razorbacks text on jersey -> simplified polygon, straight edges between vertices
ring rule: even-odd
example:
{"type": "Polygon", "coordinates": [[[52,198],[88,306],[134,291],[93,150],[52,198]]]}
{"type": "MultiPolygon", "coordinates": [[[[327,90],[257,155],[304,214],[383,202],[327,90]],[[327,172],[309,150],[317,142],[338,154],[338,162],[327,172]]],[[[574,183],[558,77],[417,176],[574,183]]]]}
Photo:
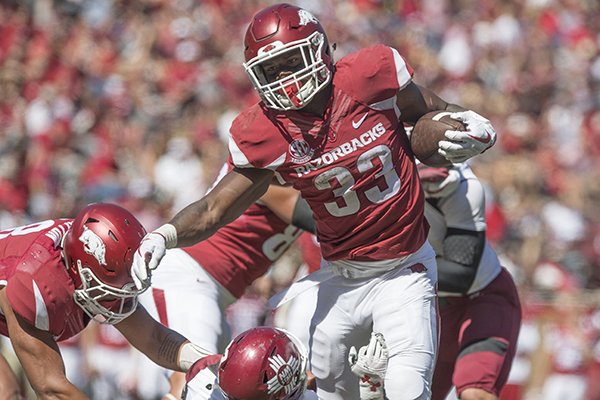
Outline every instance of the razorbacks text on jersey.
{"type": "MultiPolygon", "coordinates": [[[[74,285],[68,273],[63,260],[60,246],[63,237],[73,222],[70,218],[69,219],[48,220],[6,230],[0,231],[0,284],[6,287],[8,299],[15,313],[32,325],[41,330],[50,332],[57,341],[68,339],[81,331],[90,320],[73,299],[74,285]]],[[[0,314],[0,333],[8,337],[8,330],[4,319],[0,314]]]]}
{"type": "Polygon", "coordinates": [[[332,94],[324,119],[298,111],[292,112],[279,112],[265,107],[260,103],[239,115],[232,124],[229,143],[230,163],[240,168],[249,167],[273,169],[281,180],[292,183],[309,204],[315,216],[319,240],[324,258],[331,261],[341,259],[360,261],[375,261],[399,258],[413,253],[421,247],[426,239],[428,226],[423,214],[424,200],[408,140],[396,104],[397,92],[412,80],[412,70],[396,50],[382,45],[377,45],[342,58],[336,65],[332,94]]]}

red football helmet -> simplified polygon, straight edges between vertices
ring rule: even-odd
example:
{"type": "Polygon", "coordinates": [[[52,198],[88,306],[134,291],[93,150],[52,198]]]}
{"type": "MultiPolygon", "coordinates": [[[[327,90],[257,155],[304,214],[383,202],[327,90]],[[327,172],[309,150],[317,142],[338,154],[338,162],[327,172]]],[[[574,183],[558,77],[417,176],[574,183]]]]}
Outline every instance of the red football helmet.
{"type": "Polygon", "coordinates": [[[301,109],[322,89],[331,81],[333,70],[333,61],[326,33],[317,19],[309,11],[287,4],[278,4],[259,11],[253,18],[245,34],[245,60],[244,67],[256,89],[267,106],[280,110],[290,110],[301,109]],[[295,55],[296,57],[290,59],[286,75],[276,74],[271,77],[266,66],[276,59],[281,60],[295,55]]]}
{"type": "Polygon", "coordinates": [[[63,252],[69,273],[75,284],[74,301],[92,318],[101,315],[106,323],[115,324],[127,317],[136,309],[138,291],[129,273],[134,253],[146,232],[140,222],[128,211],[116,205],[97,203],[88,206],[81,211],[74,220],[64,239],[63,252]]]}
{"type": "Polygon", "coordinates": [[[306,373],[307,363],[307,353],[300,341],[291,334],[283,330],[269,327],[257,327],[244,332],[236,337],[229,345],[218,368],[218,378],[219,386],[226,399],[231,400],[295,400],[300,398],[306,389],[307,377],[306,373]]]}

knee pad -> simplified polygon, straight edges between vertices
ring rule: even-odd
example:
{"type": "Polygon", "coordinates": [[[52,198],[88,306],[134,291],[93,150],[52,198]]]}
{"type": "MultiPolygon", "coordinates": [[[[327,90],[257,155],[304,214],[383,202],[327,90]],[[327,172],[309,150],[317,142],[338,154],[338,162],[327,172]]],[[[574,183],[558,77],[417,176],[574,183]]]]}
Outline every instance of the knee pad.
{"type": "Polygon", "coordinates": [[[431,391],[431,382],[427,381],[427,377],[420,373],[415,369],[404,366],[396,366],[392,368],[388,368],[385,379],[385,388],[386,398],[390,400],[425,400],[430,399],[431,391]]]}

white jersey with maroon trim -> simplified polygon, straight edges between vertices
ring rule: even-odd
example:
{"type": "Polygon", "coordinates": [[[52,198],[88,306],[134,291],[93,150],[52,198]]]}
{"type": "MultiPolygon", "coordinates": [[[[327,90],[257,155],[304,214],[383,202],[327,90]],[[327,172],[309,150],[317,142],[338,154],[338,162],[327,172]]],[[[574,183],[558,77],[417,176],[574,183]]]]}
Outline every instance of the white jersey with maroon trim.
{"type": "Polygon", "coordinates": [[[260,103],[242,113],[231,125],[229,146],[231,163],[238,167],[268,168],[274,170],[281,181],[292,183],[308,202],[315,216],[318,234],[324,258],[328,260],[378,261],[396,259],[413,253],[423,245],[427,234],[427,223],[423,215],[424,200],[408,140],[396,106],[397,92],[411,82],[412,70],[395,49],[381,45],[377,45],[347,56],[336,63],[332,93],[324,119],[299,111],[278,112],[260,103]]]}
{"type": "MultiPolygon", "coordinates": [[[[73,300],[74,286],[62,258],[60,243],[73,220],[61,219],[44,221],[24,226],[0,231],[0,283],[6,286],[7,297],[15,313],[32,325],[41,330],[50,332],[57,341],[68,339],[81,331],[89,321],[82,310],[73,300]]],[[[2,316],[0,322],[0,333],[8,337],[6,322],[2,316]]]]}
{"type": "MultiPolygon", "coordinates": [[[[458,188],[448,196],[438,199],[435,207],[427,201],[425,208],[425,214],[430,225],[428,239],[435,251],[437,256],[444,257],[443,244],[448,228],[454,228],[480,232],[486,230],[485,213],[485,200],[483,186],[466,163],[460,166],[460,182],[458,188]]],[[[501,266],[497,254],[486,240],[484,249],[474,281],[469,289],[468,294],[474,293],[486,287],[501,272],[501,266]]]]}

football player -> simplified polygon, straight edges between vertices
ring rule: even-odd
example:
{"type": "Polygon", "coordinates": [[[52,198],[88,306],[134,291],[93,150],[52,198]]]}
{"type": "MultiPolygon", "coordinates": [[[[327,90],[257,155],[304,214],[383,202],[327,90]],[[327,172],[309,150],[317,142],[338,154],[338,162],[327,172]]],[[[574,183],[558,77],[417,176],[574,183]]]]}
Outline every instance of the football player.
{"type": "MultiPolygon", "coordinates": [[[[48,220],[0,231],[0,333],[9,337],[27,377],[39,399],[86,399],[86,395],[66,379],[63,361],[57,343],[80,333],[93,318],[114,325],[132,344],[156,363],[166,368],[185,372],[194,361],[209,353],[190,343],[186,338],[155,321],[137,302],[138,292],[129,272],[134,252],[146,232],[137,219],[126,210],[116,205],[99,203],[87,206],[73,219],[48,220]]],[[[0,377],[4,395],[20,396],[16,377],[9,369],[3,368],[0,377]]]]}
{"type": "MultiPolygon", "coordinates": [[[[317,400],[318,396],[311,390],[307,390],[307,353],[301,342],[291,333],[281,329],[268,327],[257,327],[242,333],[231,342],[223,355],[212,355],[199,360],[186,372],[186,386],[182,396],[184,400],[252,400],[256,399],[273,400],[317,400]]],[[[361,378],[360,400],[384,400],[383,379],[387,362],[387,349],[383,335],[373,333],[369,343],[357,351],[353,347],[348,362],[353,373],[361,378]]]]}
{"type": "Polygon", "coordinates": [[[420,166],[419,171],[426,198],[425,214],[431,226],[428,238],[436,252],[438,271],[439,303],[441,318],[440,349],[433,380],[433,400],[443,400],[454,383],[460,400],[497,400],[501,389],[506,382],[515,352],[521,320],[520,302],[515,285],[508,271],[502,267],[495,252],[486,240],[485,202],[483,186],[466,164],[459,164],[449,169],[420,166]]]}
{"type": "MultiPolygon", "coordinates": [[[[225,318],[225,309],[244,294],[245,290],[255,280],[266,273],[268,269],[294,242],[304,231],[315,231],[311,212],[306,203],[293,188],[272,185],[259,201],[252,205],[237,219],[221,229],[207,240],[190,247],[168,250],[161,262],[161,267],[154,272],[152,288],[140,295],[140,301],[153,317],[165,325],[183,334],[194,343],[213,353],[221,353],[231,338],[229,327],[225,318]]],[[[171,388],[169,393],[175,397],[180,394],[184,383],[184,374],[168,372],[171,388]]]]}
{"type": "Polygon", "coordinates": [[[423,213],[424,199],[404,125],[433,110],[448,110],[468,127],[466,131],[447,131],[447,141],[440,141],[440,153],[450,161],[463,161],[482,152],[494,144],[496,134],[490,122],[476,113],[448,103],[412,81],[413,70],[395,49],[382,45],[365,48],[334,63],[326,33],[316,17],[306,10],[287,4],[277,4],[259,11],[252,19],[245,36],[245,69],[262,99],[259,103],[242,112],[231,125],[229,147],[232,170],[203,198],[180,211],[172,220],[146,236],[135,255],[133,272],[140,287],[150,285],[149,272],[157,267],[167,248],[189,246],[205,239],[236,218],[264,193],[273,178],[297,188],[312,210],[325,263],[323,268],[307,277],[298,288],[304,287],[307,281],[318,285],[316,308],[311,320],[310,356],[311,370],[316,376],[319,396],[327,400],[358,399],[358,382],[344,362],[350,347],[367,340],[373,329],[385,335],[390,353],[385,385],[387,397],[392,400],[429,398],[437,344],[436,323],[436,277],[435,254],[426,239],[428,226],[423,213]]]}

